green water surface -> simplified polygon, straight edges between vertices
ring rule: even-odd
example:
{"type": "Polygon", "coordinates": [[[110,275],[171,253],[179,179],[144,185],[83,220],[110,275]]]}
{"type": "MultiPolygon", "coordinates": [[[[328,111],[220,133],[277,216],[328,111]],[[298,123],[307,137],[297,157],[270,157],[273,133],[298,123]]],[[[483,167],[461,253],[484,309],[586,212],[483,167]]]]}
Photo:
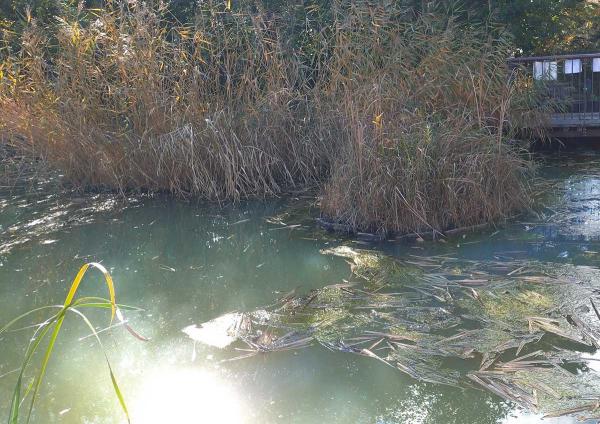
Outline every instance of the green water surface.
{"type": "MultiPolygon", "coordinates": [[[[568,423],[577,422],[573,417],[541,420],[540,415],[522,410],[492,394],[475,389],[447,387],[419,382],[372,359],[328,350],[316,344],[305,349],[261,355],[233,362],[221,362],[223,351],[193,343],[180,329],[230,312],[251,310],[268,304],[292,289],[304,292],[353,277],[350,268],[343,258],[321,254],[321,249],[343,245],[376,250],[400,258],[441,253],[471,260],[505,260],[529,258],[551,263],[598,267],[600,256],[600,155],[582,153],[546,158],[540,174],[548,193],[540,197],[538,215],[523,216],[501,229],[492,228],[441,243],[362,242],[328,234],[315,227],[313,219],[318,213],[309,197],[244,203],[236,206],[177,201],[163,196],[122,198],[112,194],[82,194],[57,185],[56,181],[26,180],[0,189],[0,324],[33,307],[62,303],[71,281],[82,263],[98,260],[113,274],[119,303],[138,306],[144,311],[127,313],[131,325],[151,341],[139,341],[119,326],[100,333],[135,424],[191,423],[568,423]]],[[[75,316],[68,316],[33,415],[34,423],[122,423],[126,420],[113,393],[107,368],[100,350],[86,328],[75,316]]],[[[0,340],[0,418],[6,419],[16,375],[31,329],[4,334],[0,340]]],[[[92,270],[82,284],[81,295],[106,295],[101,276],[92,270]]],[[[109,314],[96,311],[89,314],[98,330],[108,327],[109,314]]],[[[37,321],[23,322],[24,327],[37,321]]],[[[468,366],[457,362],[456,368],[468,366]]]]}

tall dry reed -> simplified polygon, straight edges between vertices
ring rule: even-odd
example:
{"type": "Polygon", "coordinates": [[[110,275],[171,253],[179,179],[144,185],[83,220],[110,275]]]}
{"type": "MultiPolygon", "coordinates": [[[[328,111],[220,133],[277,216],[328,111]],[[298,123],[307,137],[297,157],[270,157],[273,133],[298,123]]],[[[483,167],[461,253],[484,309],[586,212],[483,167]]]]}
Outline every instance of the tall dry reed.
{"type": "Polygon", "coordinates": [[[118,190],[148,190],[220,200],[276,195],[290,189],[318,185],[324,186],[322,206],[325,216],[357,229],[406,231],[448,228],[497,219],[526,204],[525,162],[507,141],[511,133],[508,123],[511,103],[517,97],[505,65],[506,45],[483,30],[461,24],[442,14],[420,15],[416,21],[391,1],[376,5],[363,1],[335,2],[318,26],[304,31],[302,48],[292,45],[288,34],[298,23],[263,9],[259,2],[244,2],[234,11],[224,2],[204,2],[193,25],[171,25],[165,7],[149,7],[143,3],[111,2],[103,11],[81,11],[78,16],[60,20],[60,30],[50,38],[33,22],[23,36],[21,53],[3,62],[0,128],[14,146],[52,165],[77,185],[118,190]]]}
{"type": "Polygon", "coordinates": [[[389,5],[366,9],[350,5],[339,17],[336,34],[338,46],[330,66],[331,75],[327,85],[332,99],[343,99],[334,107],[344,121],[343,150],[332,166],[331,179],[325,186],[322,204],[323,213],[329,218],[363,231],[433,232],[499,220],[528,205],[526,176],[531,167],[517,146],[510,143],[515,129],[510,126],[512,106],[523,94],[515,91],[516,78],[511,78],[505,61],[509,47],[504,41],[491,38],[483,28],[472,27],[438,15],[421,15],[416,22],[407,22],[394,16],[400,11],[389,5]]]}
{"type": "Polygon", "coordinates": [[[102,186],[121,190],[132,189],[164,190],[180,195],[192,195],[215,199],[234,199],[275,194],[294,185],[312,183],[323,173],[327,147],[323,141],[306,137],[305,130],[308,123],[306,95],[294,87],[302,85],[296,79],[296,62],[286,57],[279,45],[276,22],[259,13],[234,13],[224,10],[212,9],[200,15],[195,26],[168,26],[165,9],[153,9],[141,4],[135,7],[122,3],[115,8],[101,11],[85,26],[77,19],[62,22],[54,53],[49,57],[48,38],[33,24],[24,35],[22,54],[9,69],[17,67],[15,88],[4,100],[3,106],[10,112],[2,118],[4,126],[16,133],[23,146],[50,161],[73,182],[85,186],[102,186]]]}

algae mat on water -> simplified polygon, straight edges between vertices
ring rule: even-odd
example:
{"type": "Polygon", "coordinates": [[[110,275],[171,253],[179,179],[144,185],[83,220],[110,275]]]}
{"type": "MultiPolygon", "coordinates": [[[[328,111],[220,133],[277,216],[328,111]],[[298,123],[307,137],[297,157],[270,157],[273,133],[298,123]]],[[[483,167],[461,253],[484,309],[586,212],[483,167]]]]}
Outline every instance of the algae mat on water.
{"type": "Polygon", "coordinates": [[[437,384],[484,389],[530,410],[553,415],[579,414],[587,418],[600,418],[600,379],[588,366],[586,355],[600,347],[600,300],[596,301],[600,287],[600,271],[594,268],[527,261],[467,261],[445,256],[423,257],[415,256],[403,261],[374,252],[343,247],[324,250],[324,254],[340,256],[349,262],[355,281],[345,281],[300,295],[292,291],[264,309],[226,314],[199,326],[185,327],[184,332],[198,342],[231,350],[232,356],[225,360],[236,360],[262,353],[302,348],[317,343],[331,350],[369,357],[421,381],[437,384]]]}

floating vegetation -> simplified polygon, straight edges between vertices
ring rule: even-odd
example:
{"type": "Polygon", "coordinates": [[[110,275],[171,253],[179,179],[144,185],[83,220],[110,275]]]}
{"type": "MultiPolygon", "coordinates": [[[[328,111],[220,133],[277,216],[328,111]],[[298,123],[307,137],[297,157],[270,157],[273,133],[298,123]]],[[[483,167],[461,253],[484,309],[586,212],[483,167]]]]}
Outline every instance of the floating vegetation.
{"type": "Polygon", "coordinates": [[[333,248],[321,250],[323,254],[332,255],[345,258],[347,260],[354,275],[361,278],[371,286],[392,286],[396,284],[407,280],[414,276],[422,274],[422,270],[416,267],[417,263],[407,262],[400,262],[393,258],[373,252],[364,250],[356,250],[347,246],[342,246],[333,248]]]}
{"type": "Polygon", "coordinates": [[[45,320],[27,328],[35,328],[35,331],[25,352],[22,364],[18,372],[18,376],[11,401],[8,424],[18,424],[21,416],[21,407],[25,400],[30,396],[29,406],[25,415],[25,422],[29,423],[32,417],[32,413],[52,354],[66,315],[71,312],[80,318],[88,327],[95,338],[105,357],[113,388],[128,422],[130,421],[126,404],[106,352],[98,334],[103,330],[98,331],[81,310],[85,308],[102,309],[111,309],[111,325],[115,316],[133,337],[146,341],[144,337],[136,333],[127,323],[121,310],[133,308],[116,304],[114,284],[112,278],[103,265],[96,263],[89,263],[82,266],[72,283],[70,289],[63,305],[53,305],[37,308],[25,313],[14,319],[0,329],[1,335],[26,318],[41,311],[56,311],[45,320]],[[102,273],[109,293],[109,299],[94,297],[84,297],[75,299],[75,295],[84,276],[90,268],[96,268],[102,273]],[[33,358],[38,350],[43,351],[39,369],[30,383],[25,383],[26,373],[29,369],[33,358]],[[41,347],[43,340],[48,340],[45,351],[41,347]]]}
{"type": "Polygon", "coordinates": [[[250,330],[250,323],[248,314],[236,313],[232,313],[223,315],[213,320],[203,324],[199,327],[192,325],[185,328],[182,331],[187,334],[190,338],[207,345],[219,348],[225,348],[245,334],[250,330]]]}
{"type": "Polygon", "coordinates": [[[587,366],[583,353],[595,351],[600,345],[600,316],[597,296],[600,271],[594,268],[516,260],[468,261],[445,256],[423,257],[414,256],[402,261],[371,251],[356,250],[344,246],[322,251],[348,260],[357,281],[340,283],[313,290],[304,295],[288,294],[273,305],[253,312],[228,314],[202,325],[195,333],[184,329],[196,341],[223,348],[231,345],[237,353],[227,360],[240,359],[260,353],[296,349],[316,343],[332,351],[345,352],[372,358],[419,381],[451,386],[474,387],[488,391],[528,409],[550,415],[578,414],[588,417],[599,417],[600,380],[587,366]],[[204,336],[215,331],[222,334],[211,334],[219,343],[207,342],[204,336]],[[457,359],[465,366],[456,367],[457,359]]]}

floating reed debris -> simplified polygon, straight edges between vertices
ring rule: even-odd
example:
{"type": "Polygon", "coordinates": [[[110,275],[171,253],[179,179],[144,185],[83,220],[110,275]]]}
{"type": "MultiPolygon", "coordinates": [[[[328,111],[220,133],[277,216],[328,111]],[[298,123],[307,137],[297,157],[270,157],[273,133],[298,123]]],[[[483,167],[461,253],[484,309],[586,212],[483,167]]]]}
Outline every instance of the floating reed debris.
{"type": "MultiPolygon", "coordinates": [[[[575,376],[565,364],[586,364],[580,353],[596,348],[600,321],[593,309],[584,305],[594,304],[600,271],[586,267],[547,265],[529,261],[477,261],[461,260],[445,256],[415,257],[408,261],[400,261],[375,252],[357,250],[343,246],[322,252],[340,256],[349,262],[354,274],[362,283],[343,283],[326,286],[303,295],[292,292],[284,296],[274,305],[251,312],[227,314],[201,326],[209,328],[222,319],[229,323],[220,327],[244,355],[235,359],[257,354],[303,348],[315,342],[330,350],[369,357],[420,381],[443,385],[479,387],[526,408],[551,414],[594,413],[597,407],[589,402],[600,394],[600,380],[591,369],[575,376]],[[460,371],[447,365],[452,359],[460,359],[469,365],[470,371],[460,371]],[[240,316],[249,322],[240,333],[240,316]],[[472,288],[473,275],[477,275],[477,289],[472,288]],[[534,279],[524,280],[521,272],[534,279]]],[[[194,340],[203,341],[201,337],[190,335],[194,340]]]]}

